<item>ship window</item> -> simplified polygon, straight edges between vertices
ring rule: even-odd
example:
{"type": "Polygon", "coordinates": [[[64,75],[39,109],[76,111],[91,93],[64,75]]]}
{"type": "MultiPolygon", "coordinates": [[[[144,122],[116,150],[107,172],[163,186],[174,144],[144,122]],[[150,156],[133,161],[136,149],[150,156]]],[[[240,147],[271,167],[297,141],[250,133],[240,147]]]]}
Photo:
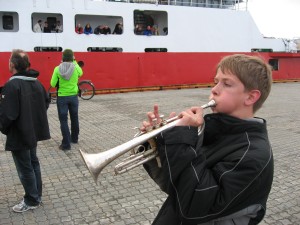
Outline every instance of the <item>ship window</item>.
{"type": "Polygon", "coordinates": [[[49,47],[51,46],[47,47],[43,46],[44,47],[34,47],[34,51],[37,52],[62,52],[62,47],[49,47]]]}
{"type": "Polygon", "coordinates": [[[259,48],[255,48],[250,50],[252,51],[250,52],[273,52],[273,49],[265,49],[259,48]]]}
{"type": "Polygon", "coordinates": [[[122,52],[123,50],[122,48],[116,47],[88,47],[87,50],[89,52],[122,52]]]}
{"type": "Polygon", "coordinates": [[[279,69],[279,64],[278,59],[269,59],[269,64],[272,68],[274,71],[278,71],[279,69]]]}
{"type": "Polygon", "coordinates": [[[18,22],[19,20],[18,13],[14,12],[1,12],[0,10],[0,32],[17,32],[19,30],[19,26],[18,22]]]}
{"type": "Polygon", "coordinates": [[[13,17],[9,15],[4,15],[3,18],[3,29],[6,30],[13,30],[13,17]]]}
{"type": "Polygon", "coordinates": [[[167,52],[167,48],[145,48],[145,52],[167,52]]]}
{"type": "Polygon", "coordinates": [[[162,11],[142,10],[134,10],[134,33],[137,35],[147,35],[160,36],[164,36],[168,35],[168,16],[166,11],[162,11]]]}
{"type": "Polygon", "coordinates": [[[32,28],[33,32],[41,32],[45,31],[44,26],[47,21],[48,29],[46,33],[59,33],[63,32],[63,18],[62,14],[54,13],[32,13],[32,28]],[[42,30],[38,29],[38,27],[42,27],[42,30]],[[38,21],[41,21],[40,25],[39,23],[38,25],[38,21]]]}
{"type": "Polygon", "coordinates": [[[91,33],[88,34],[94,34],[98,35],[103,34],[114,34],[121,35],[123,32],[123,18],[120,16],[112,16],[100,15],[96,15],[76,14],[75,17],[74,31],[79,34],[80,34],[84,33],[84,29],[87,24],[90,24],[91,29],[91,33]]]}

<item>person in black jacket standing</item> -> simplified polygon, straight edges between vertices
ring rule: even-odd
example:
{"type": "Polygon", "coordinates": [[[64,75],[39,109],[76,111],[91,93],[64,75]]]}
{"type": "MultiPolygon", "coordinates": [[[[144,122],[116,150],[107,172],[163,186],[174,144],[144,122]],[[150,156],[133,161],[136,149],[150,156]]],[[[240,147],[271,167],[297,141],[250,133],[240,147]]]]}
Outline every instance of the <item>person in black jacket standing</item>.
{"type": "MultiPolygon", "coordinates": [[[[272,81],[272,74],[271,67],[260,58],[238,54],[224,57],[218,65],[214,80],[215,84],[211,91],[210,99],[216,101],[216,106],[212,108],[213,113],[204,115],[202,107],[193,107],[179,114],[179,119],[175,127],[161,132],[156,139],[157,147],[162,166],[160,169],[154,160],[143,165],[150,176],[168,196],[157,216],[152,224],[159,225],[171,224],[176,225],[227,225],[231,224],[244,225],[254,225],[259,223],[265,215],[267,199],[272,185],[274,169],[272,149],[269,142],[265,119],[253,116],[265,101],[270,93],[272,81]]],[[[143,122],[141,130],[146,131],[148,127],[152,125],[154,117],[159,121],[158,105],[154,105],[154,111],[148,113],[148,121],[143,122]]],[[[171,117],[176,116],[172,112],[171,117]]]]}
{"type": "Polygon", "coordinates": [[[9,62],[9,69],[12,75],[8,82],[4,86],[1,94],[0,113],[0,131],[7,136],[5,147],[5,151],[11,151],[15,163],[19,178],[24,188],[25,194],[21,202],[13,207],[13,211],[18,212],[24,212],[28,210],[37,208],[41,204],[42,190],[42,180],[39,160],[36,153],[37,143],[39,141],[50,139],[50,134],[47,115],[47,111],[49,104],[49,99],[46,91],[41,83],[36,78],[37,74],[33,75],[28,72],[29,65],[29,59],[27,53],[22,50],[13,50],[9,62]]]}

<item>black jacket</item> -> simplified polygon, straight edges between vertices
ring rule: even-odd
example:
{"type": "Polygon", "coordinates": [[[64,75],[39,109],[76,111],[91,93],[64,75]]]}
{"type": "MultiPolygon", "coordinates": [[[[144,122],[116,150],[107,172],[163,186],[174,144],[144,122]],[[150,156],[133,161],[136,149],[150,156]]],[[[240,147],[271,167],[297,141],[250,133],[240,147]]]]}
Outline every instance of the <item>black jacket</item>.
{"type": "Polygon", "coordinates": [[[176,127],[161,133],[157,140],[157,146],[162,165],[159,175],[152,173],[145,164],[146,169],[150,175],[169,196],[163,205],[153,224],[158,225],[173,224],[199,224],[225,217],[253,205],[258,205],[259,209],[251,219],[247,219],[247,224],[258,224],[265,214],[266,202],[271,188],[273,177],[273,159],[271,147],[268,138],[265,121],[260,118],[261,122],[250,120],[242,120],[222,114],[210,114],[205,116],[205,125],[204,134],[198,136],[198,129],[194,127],[176,127]]]}
{"type": "Polygon", "coordinates": [[[28,71],[27,69],[26,76],[31,77],[37,78],[39,75],[39,71],[37,71],[33,69],[29,69],[28,71]]]}
{"type": "Polygon", "coordinates": [[[37,146],[37,142],[43,140],[50,139],[50,135],[47,114],[47,109],[49,105],[49,99],[46,91],[40,82],[35,78],[31,77],[31,74],[22,74],[17,74],[13,75],[3,88],[1,95],[0,112],[0,131],[7,136],[5,149],[8,151],[15,151],[32,149],[37,146]]]}

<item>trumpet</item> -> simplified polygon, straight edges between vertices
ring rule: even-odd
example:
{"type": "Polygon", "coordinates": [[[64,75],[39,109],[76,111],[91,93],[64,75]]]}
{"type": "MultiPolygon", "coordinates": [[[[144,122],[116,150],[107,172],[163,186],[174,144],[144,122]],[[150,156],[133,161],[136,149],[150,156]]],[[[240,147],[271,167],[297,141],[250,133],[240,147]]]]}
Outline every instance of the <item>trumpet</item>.
{"type": "MultiPolygon", "coordinates": [[[[163,120],[159,123],[155,125],[151,131],[145,132],[141,132],[137,135],[131,140],[109,150],[103,152],[97,153],[92,154],[84,152],[80,149],[80,153],[83,160],[85,164],[93,178],[96,183],[99,175],[104,168],[113,161],[127,152],[136,148],[140,147],[143,143],[149,142],[151,149],[140,152],[135,153],[129,157],[123,162],[119,164],[115,167],[115,174],[120,174],[147,162],[155,158],[159,161],[158,153],[156,150],[156,146],[155,142],[153,138],[162,132],[166,130],[175,126],[178,122],[180,118],[177,116],[171,118],[167,120],[163,120]]],[[[202,105],[201,108],[206,109],[204,108],[214,107],[217,103],[213,100],[212,100],[206,104],[202,105]]]]}

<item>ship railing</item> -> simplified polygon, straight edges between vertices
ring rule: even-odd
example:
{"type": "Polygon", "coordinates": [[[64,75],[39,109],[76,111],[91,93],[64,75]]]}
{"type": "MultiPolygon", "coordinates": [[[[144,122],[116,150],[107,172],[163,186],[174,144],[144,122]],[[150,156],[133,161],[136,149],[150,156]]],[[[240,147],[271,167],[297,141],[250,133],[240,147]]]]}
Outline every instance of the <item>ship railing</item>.
{"type": "MultiPolygon", "coordinates": [[[[208,8],[212,8],[229,9],[235,9],[235,5],[233,4],[225,4],[207,3],[199,3],[195,1],[191,0],[168,0],[168,3],[167,3],[168,5],[185,6],[199,7],[208,8]]],[[[167,1],[167,0],[161,0],[163,1],[167,1]]]]}
{"type": "Polygon", "coordinates": [[[134,3],[153,4],[160,5],[164,5],[183,6],[199,7],[208,8],[218,8],[222,9],[241,10],[247,10],[247,5],[238,3],[230,2],[226,3],[221,1],[217,3],[208,3],[210,2],[204,3],[200,3],[196,1],[198,0],[105,0],[108,1],[119,2],[134,3]]]}

